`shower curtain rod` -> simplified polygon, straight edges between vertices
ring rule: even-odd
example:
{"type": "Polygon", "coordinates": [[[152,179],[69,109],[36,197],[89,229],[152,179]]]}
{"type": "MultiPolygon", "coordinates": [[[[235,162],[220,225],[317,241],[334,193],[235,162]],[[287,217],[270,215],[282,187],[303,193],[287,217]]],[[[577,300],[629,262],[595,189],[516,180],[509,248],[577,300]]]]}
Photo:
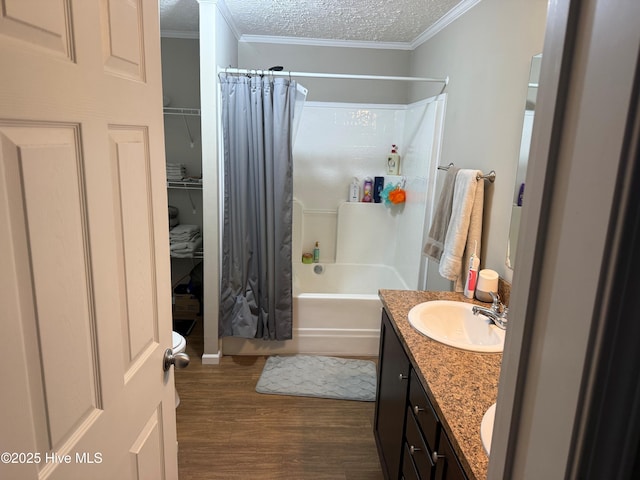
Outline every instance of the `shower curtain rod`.
{"type": "Polygon", "coordinates": [[[435,78],[417,77],[393,76],[363,75],[355,74],[323,73],[274,71],[272,70],[228,68],[218,67],[218,74],[225,73],[229,74],[256,75],[265,75],[291,77],[303,77],[322,78],[345,79],[376,80],[405,81],[430,82],[443,83],[445,87],[448,85],[449,77],[442,79],[435,78]]]}

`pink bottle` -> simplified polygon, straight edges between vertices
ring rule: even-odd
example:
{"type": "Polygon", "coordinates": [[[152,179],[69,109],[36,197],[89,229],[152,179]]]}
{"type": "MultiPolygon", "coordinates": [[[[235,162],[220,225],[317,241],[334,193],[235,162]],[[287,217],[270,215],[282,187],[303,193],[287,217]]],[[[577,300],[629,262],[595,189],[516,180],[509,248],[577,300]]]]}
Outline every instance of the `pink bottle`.
{"type": "Polygon", "coordinates": [[[373,200],[373,183],[372,178],[368,177],[364,179],[363,195],[362,202],[372,202],[373,200]]]}

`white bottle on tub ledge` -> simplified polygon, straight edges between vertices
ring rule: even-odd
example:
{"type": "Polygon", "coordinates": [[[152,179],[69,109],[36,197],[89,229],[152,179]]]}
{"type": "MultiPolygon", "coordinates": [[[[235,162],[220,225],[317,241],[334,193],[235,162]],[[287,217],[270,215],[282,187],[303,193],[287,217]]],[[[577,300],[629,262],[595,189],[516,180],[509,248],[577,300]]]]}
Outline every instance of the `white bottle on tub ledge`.
{"type": "Polygon", "coordinates": [[[350,186],[349,193],[349,202],[359,202],[360,200],[360,190],[359,181],[357,177],[354,177],[350,186]]]}

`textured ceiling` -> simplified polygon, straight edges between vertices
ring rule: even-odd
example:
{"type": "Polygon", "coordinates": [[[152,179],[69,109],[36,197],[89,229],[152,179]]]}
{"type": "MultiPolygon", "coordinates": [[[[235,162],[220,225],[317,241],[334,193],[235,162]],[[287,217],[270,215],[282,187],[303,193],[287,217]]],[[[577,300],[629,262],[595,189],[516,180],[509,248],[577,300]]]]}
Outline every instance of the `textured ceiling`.
{"type": "MultiPolygon", "coordinates": [[[[240,36],[245,35],[287,37],[310,39],[411,43],[427,29],[465,0],[223,0],[235,29],[240,36]]],[[[160,0],[161,25],[162,31],[198,32],[198,0],[160,0]]]]}

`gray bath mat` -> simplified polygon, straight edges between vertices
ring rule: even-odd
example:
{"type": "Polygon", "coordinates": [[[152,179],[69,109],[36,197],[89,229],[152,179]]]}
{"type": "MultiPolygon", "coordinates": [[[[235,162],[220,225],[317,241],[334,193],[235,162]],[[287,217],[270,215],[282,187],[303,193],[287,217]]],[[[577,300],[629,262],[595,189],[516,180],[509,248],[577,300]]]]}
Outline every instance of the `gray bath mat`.
{"type": "Polygon", "coordinates": [[[258,393],[269,394],[319,397],[324,398],[365,401],[375,401],[376,385],[376,367],[373,361],[320,356],[296,355],[292,356],[272,356],[268,358],[256,387],[258,393]]]}

